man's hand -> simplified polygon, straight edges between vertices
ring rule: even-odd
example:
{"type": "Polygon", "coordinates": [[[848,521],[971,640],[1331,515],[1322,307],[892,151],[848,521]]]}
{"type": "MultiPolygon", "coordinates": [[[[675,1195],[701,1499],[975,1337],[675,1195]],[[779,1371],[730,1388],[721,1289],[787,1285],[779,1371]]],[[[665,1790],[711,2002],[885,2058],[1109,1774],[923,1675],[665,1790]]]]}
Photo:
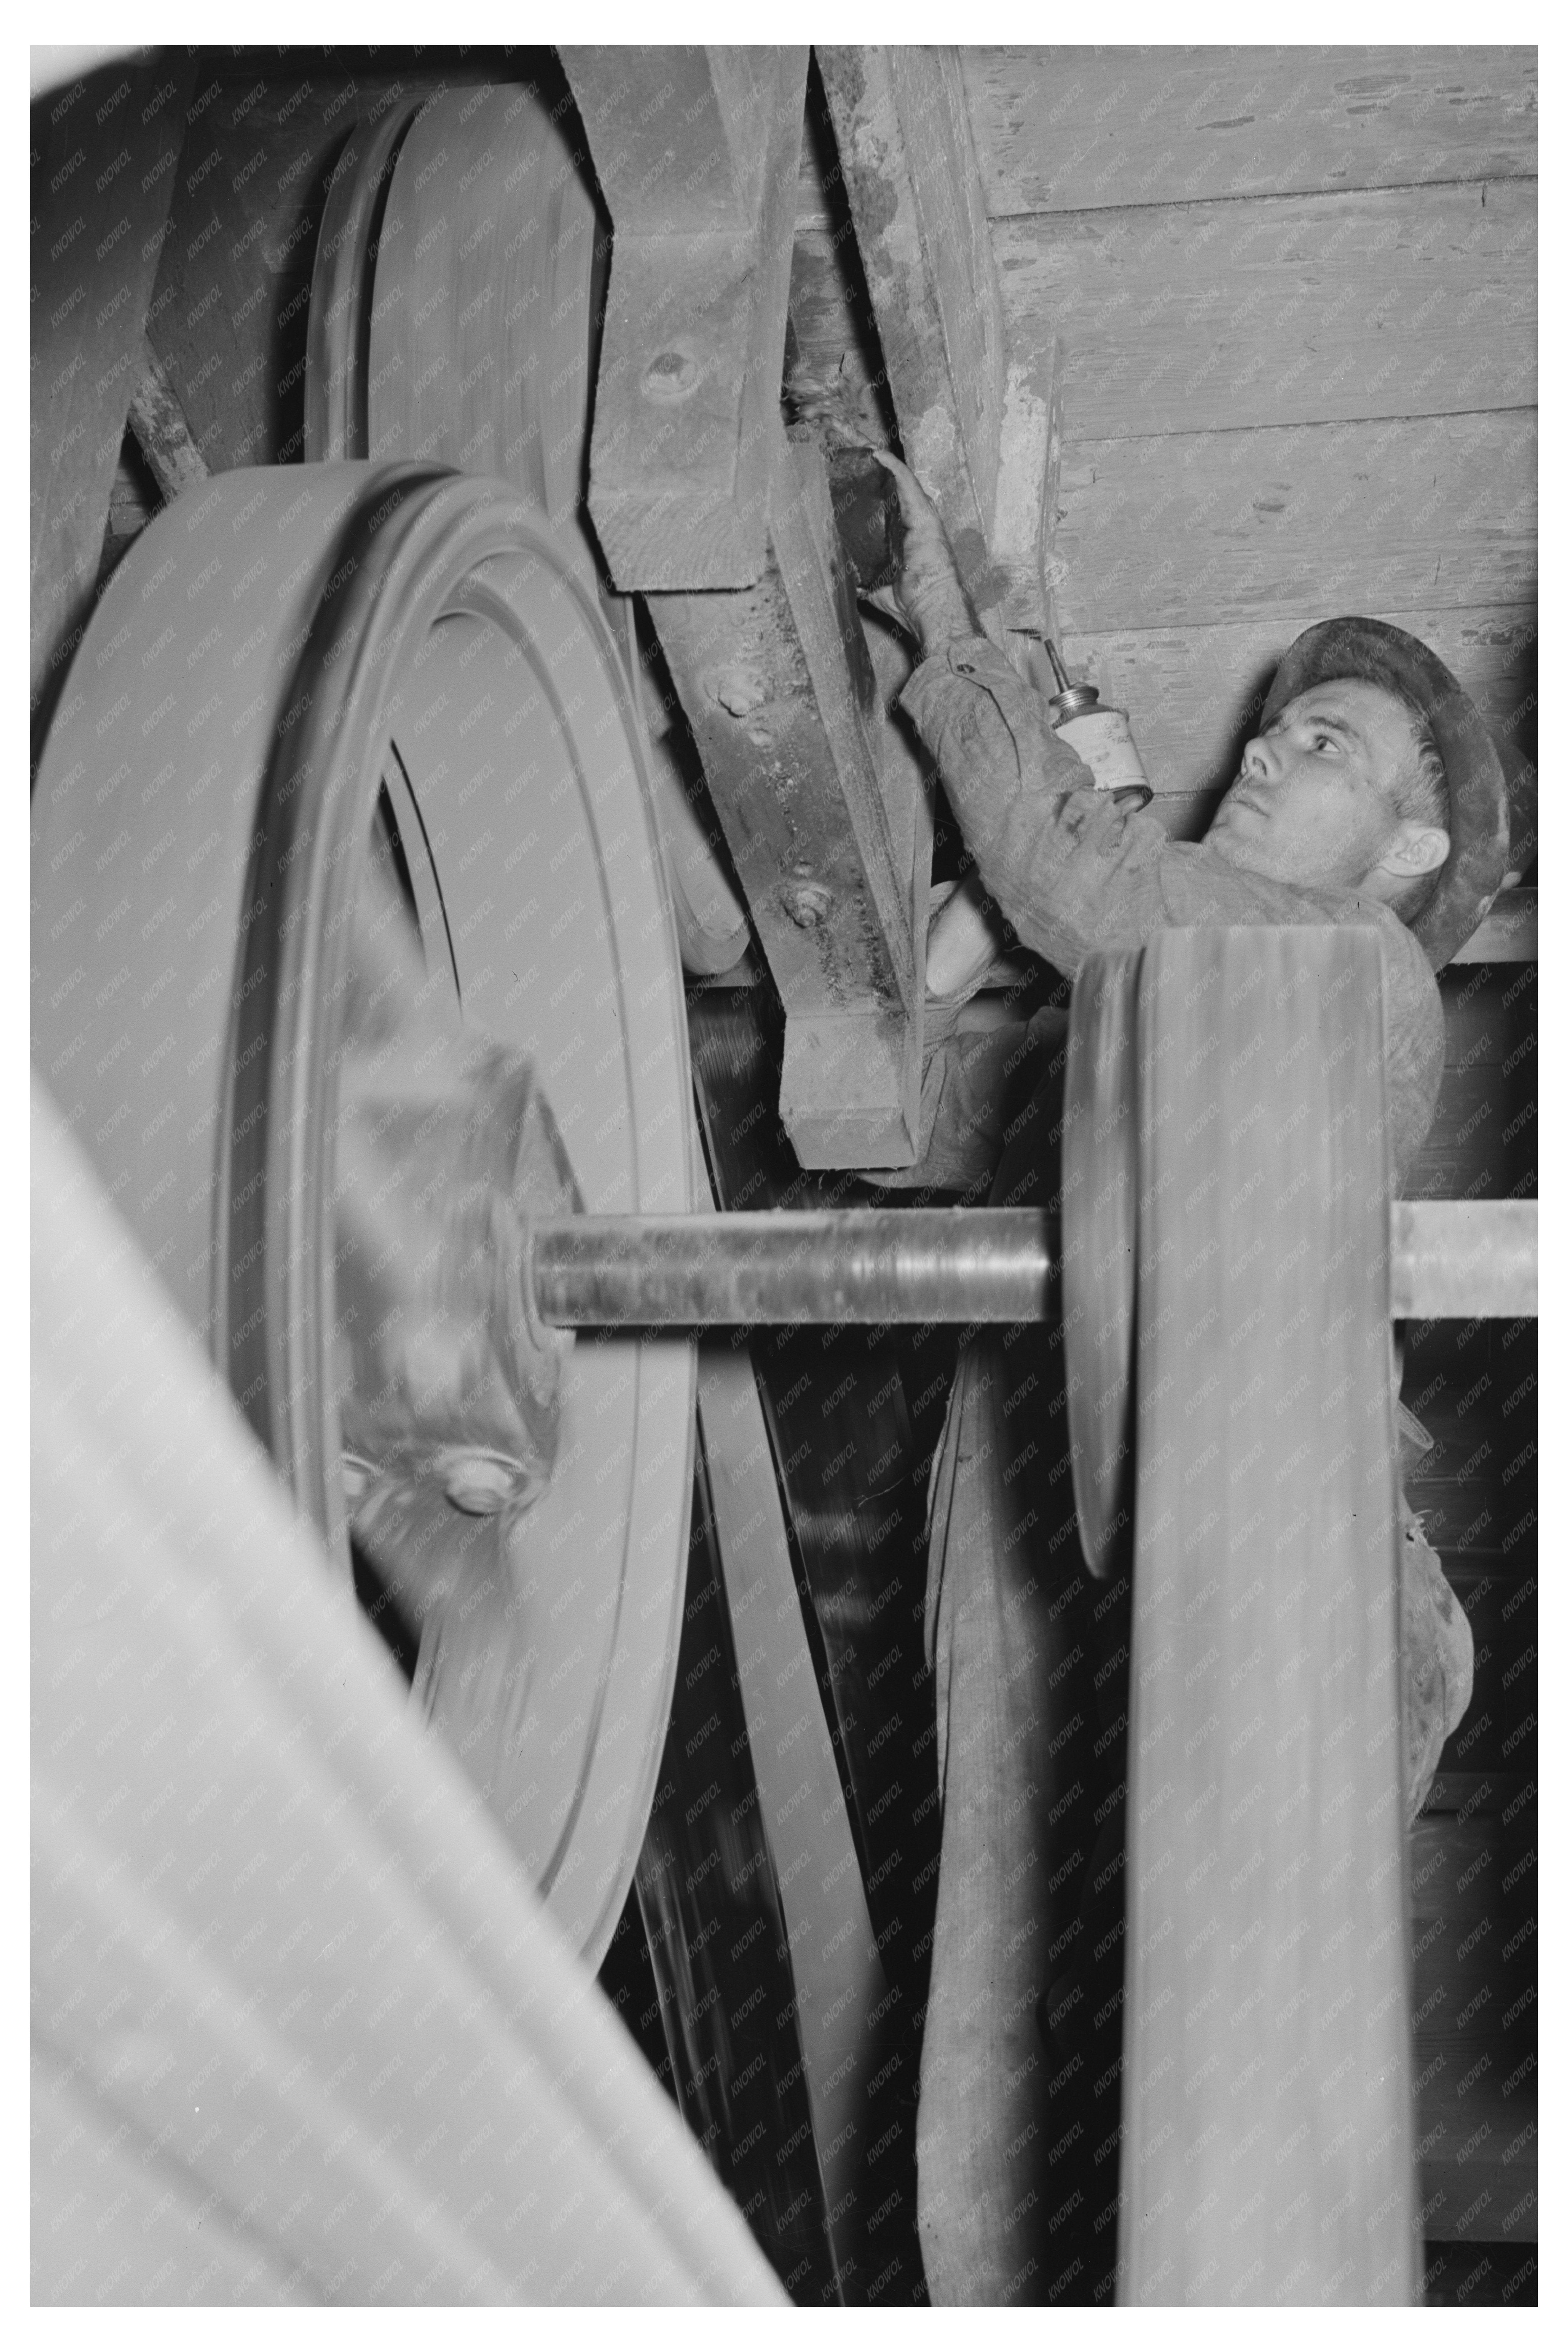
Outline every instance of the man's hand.
{"type": "Polygon", "coordinates": [[[904,529],[902,561],[898,583],[871,592],[864,600],[910,630],[926,656],[946,642],[978,634],[978,623],[961,579],[937,509],[910,470],[883,448],[870,452],[895,480],[904,529]]]}

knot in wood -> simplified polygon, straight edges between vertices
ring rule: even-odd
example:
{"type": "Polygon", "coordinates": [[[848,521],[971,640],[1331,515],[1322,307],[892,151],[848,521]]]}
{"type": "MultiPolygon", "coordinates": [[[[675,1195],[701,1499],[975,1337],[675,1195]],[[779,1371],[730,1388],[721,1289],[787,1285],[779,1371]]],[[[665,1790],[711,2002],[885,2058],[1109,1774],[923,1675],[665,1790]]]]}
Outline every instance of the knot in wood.
{"type": "Polygon", "coordinates": [[[674,349],[659,352],[647,365],[643,379],[643,391],[647,397],[660,402],[672,403],[685,398],[696,386],[700,373],[697,362],[689,354],[674,349]]]}
{"type": "Polygon", "coordinates": [[[767,682],[755,669],[737,666],[725,670],[710,679],[708,689],[712,699],[733,716],[744,718],[762,707],[768,698],[767,682]]]}

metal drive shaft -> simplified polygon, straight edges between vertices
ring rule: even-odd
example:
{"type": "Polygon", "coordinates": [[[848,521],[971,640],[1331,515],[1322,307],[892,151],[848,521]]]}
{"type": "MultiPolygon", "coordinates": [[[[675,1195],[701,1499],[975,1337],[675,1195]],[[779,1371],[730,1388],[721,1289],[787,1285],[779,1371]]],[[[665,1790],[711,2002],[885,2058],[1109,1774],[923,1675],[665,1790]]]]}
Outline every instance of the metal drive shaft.
{"type": "MultiPolygon", "coordinates": [[[[1044,1318],[1058,1268],[1043,1212],[985,1208],[709,1213],[669,1218],[581,1216],[531,1221],[528,1258],[531,1311],[538,1322],[564,1328],[1025,1322],[1044,1318]]],[[[1533,1316],[1537,1312],[1535,1202],[1400,1202],[1390,1205],[1390,1313],[1397,1317],[1533,1316]]]]}
{"type": "Polygon", "coordinates": [[[669,1219],[589,1217],[541,1220],[531,1225],[531,1303],[538,1320],[561,1327],[837,1324],[1015,1323],[1042,1318],[1053,1266],[1043,1213],[1009,1209],[703,1213],[669,1219]]]}

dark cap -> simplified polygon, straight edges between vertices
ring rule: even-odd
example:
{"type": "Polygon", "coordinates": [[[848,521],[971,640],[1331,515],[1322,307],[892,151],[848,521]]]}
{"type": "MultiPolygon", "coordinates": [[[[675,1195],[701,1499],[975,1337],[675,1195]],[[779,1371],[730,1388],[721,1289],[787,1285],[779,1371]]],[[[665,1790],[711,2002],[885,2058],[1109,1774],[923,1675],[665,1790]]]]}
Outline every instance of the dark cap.
{"type": "Polygon", "coordinates": [[[1499,747],[1476,704],[1437,656],[1419,640],[1389,624],[1360,616],[1342,616],[1315,625],[1292,642],[1279,665],[1261,714],[1261,725],[1300,694],[1336,677],[1350,677],[1396,689],[1425,715],[1443,761],[1448,792],[1450,847],[1431,898],[1410,926],[1436,971],[1442,969],[1486,916],[1507,875],[1521,872],[1534,854],[1534,771],[1511,746],[1499,747]]]}

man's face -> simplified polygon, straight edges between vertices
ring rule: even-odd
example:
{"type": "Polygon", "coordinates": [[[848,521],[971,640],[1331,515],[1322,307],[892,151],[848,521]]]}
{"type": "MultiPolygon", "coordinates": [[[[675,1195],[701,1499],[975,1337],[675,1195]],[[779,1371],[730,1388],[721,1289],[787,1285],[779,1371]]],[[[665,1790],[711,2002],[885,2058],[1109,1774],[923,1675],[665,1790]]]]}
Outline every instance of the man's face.
{"type": "Polygon", "coordinates": [[[1329,680],[1295,698],[1246,748],[1240,771],[1208,830],[1206,840],[1233,865],[1275,879],[1353,888],[1373,874],[1403,831],[1419,829],[1395,814],[1394,792],[1403,763],[1412,751],[1415,730],[1411,715],[1394,696],[1363,680],[1329,680]]]}

